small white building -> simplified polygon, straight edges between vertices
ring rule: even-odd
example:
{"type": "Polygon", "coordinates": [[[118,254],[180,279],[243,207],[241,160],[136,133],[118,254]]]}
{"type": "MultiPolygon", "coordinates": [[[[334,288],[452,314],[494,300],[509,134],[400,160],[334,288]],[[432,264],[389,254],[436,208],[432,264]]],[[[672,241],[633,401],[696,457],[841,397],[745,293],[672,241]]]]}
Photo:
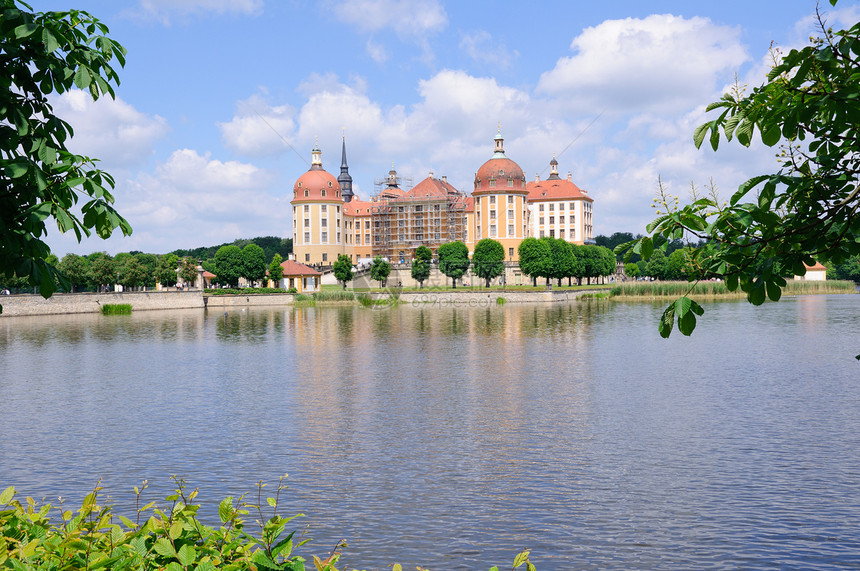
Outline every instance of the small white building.
{"type": "Polygon", "coordinates": [[[794,280],[817,281],[825,281],[827,268],[817,261],[813,266],[805,265],[806,273],[804,276],[794,276],[794,280]]]}

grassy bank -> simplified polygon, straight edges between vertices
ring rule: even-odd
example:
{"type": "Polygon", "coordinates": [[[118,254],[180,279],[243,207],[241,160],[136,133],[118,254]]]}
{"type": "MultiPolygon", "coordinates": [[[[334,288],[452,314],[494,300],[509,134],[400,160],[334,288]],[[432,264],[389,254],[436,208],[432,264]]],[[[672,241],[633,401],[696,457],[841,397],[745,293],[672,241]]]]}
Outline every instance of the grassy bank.
{"type": "MultiPolygon", "coordinates": [[[[657,281],[642,281],[618,284],[610,290],[610,297],[617,299],[632,298],[636,299],[651,298],[674,298],[686,295],[691,297],[702,298],[742,297],[747,295],[738,288],[735,292],[729,291],[724,282],[720,281],[710,282],[700,282],[694,285],[689,282],[657,281]],[[688,292],[692,284],[694,290],[688,292]]],[[[856,293],[855,284],[850,281],[829,280],[825,281],[802,281],[790,280],[782,290],[784,295],[831,294],[856,293]]]]}
{"type": "Polygon", "coordinates": [[[132,304],[105,304],[101,306],[101,313],[104,315],[126,315],[131,314],[132,310],[132,304]]]}

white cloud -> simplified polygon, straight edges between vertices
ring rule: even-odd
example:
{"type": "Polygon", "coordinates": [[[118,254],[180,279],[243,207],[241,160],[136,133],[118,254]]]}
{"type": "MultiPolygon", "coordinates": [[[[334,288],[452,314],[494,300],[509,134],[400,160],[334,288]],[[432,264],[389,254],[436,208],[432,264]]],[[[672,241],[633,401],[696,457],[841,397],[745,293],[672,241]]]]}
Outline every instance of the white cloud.
{"type": "Polygon", "coordinates": [[[368,38],[366,45],[366,50],[371,59],[380,64],[386,62],[389,58],[388,52],[384,46],[373,41],[372,38],[368,38]]]}
{"type": "Polygon", "coordinates": [[[718,86],[718,77],[727,71],[733,71],[749,58],[739,40],[739,29],[715,24],[705,18],[686,18],[669,15],[653,15],[643,19],[632,18],[605,21],[597,26],[588,28],[573,40],[571,47],[575,55],[559,59],[553,69],[541,75],[537,92],[565,99],[571,107],[585,106],[619,111],[650,110],[665,112],[681,112],[711,96],[718,86]]]}
{"type": "Polygon", "coordinates": [[[294,134],[295,124],[294,120],[295,110],[288,105],[270,106],[261,95],[254,95],[237,103],[237,111],[230,122],[216,124],[221,132],[225,147],[245,155],[255,156],[279,154],[286,150],[294,134]]]}
{"type": "Polygon", "coordinates": [[[438,0],[348,0],[334,4],[334,12],[337,18],[365,32],[375,32],[389,28],[403,39],[435,33],[445,28],[448,22],[446,12],[438,0]]]}
{"type": "Polygon", "coordinates": [[[70,123],[74,130],[74,136],[68,144],[70,151],[100,159],[108,167],[127,167],[147,161],[153,153],[152,146],[155,141],[166,135],[169,129],[166,120],[159,116],[149,116],[140,112],[120,98],[103,97],[96,101],[92,100],[88,92],[73,89],[51,99],[55,114],[70,123]]]}
{"type": "Polygon", "coordinates": [[[513,60],[519,54],[515,51],[511,53],[507,48],[504,43],[495,41],[490,33],[484,30],[479,30],[468,34],[464,33],[461,37],[459,47],[471,58],[478,63],[490,65],[504,70],[509,68],[513,60]]]}
{"type": "Polygon", "coordinates": [[[140,0],[138,7],[128,12],[132,17],[155,20],[169,26],[175,19],[183,20],[193,16],[196,17],[215,14],[219,15],[226,14],[239,14],[256,15],[262,12],[263,0],[140,0]]]}

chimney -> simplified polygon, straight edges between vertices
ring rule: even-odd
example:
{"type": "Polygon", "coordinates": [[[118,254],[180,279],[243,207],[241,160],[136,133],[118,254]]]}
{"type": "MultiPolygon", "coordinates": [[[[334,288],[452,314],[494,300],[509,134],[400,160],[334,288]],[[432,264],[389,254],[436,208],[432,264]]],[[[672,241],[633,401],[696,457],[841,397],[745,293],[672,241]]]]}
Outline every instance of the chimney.
{"type": "Polygon", "coordinates": [[[567,180],[570,181],[572,181],[572,173],[570,172],[568,172],[567,176],[567,180]]]}
{"type": "Polygon", "coordinates": [[[443,175],[441,180],[442,180],[443,183],[447,183],[447,175],[443,175]]]}
{"type": "Polygon", "coordinates": [[[428,175],[429,178],[432,179],[434,178],[434,172],[432,171],[430,171],[428,175]]]}
{"type": "Polygon", "coordinates": [[[538,172],[535,176],[535,182],[540,182],[540,177],[538,172]]]}

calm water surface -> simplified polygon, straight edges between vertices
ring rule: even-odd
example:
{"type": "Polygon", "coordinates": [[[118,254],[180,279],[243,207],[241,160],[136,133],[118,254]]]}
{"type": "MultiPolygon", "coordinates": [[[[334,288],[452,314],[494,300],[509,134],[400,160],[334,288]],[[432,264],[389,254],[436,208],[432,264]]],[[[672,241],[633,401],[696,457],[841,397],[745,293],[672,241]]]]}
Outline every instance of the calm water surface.
{"type": "Polygon", "coordinates": [[[22,494],[77,505],[99,477],[123,514],[129,512],[132,486],[150,480],[149,499],[163,498],[175,473],[199,487],[204,516],[213,519],[219,499],[252,491],[254,482],[289,473],[286,513],[303,512],[313,553],[325,554],[343,537],[349,542],[341,563],[379,569],[398,561],[406,568],[475,569],[510,563],[516,551],[528,547],[539,569],[692,569],[857,568],[860,564],[860,383],[860,296],[809,296],[753,308],[743,301],[708,304],[704,320],[690,339],[675,332],[668,341],[656,334],[660,305],[609,303],[467,307],[328,308],[160,312],[108,317],[95,315],[0,319],[0,489],[13,483],[22,494]]]}

